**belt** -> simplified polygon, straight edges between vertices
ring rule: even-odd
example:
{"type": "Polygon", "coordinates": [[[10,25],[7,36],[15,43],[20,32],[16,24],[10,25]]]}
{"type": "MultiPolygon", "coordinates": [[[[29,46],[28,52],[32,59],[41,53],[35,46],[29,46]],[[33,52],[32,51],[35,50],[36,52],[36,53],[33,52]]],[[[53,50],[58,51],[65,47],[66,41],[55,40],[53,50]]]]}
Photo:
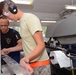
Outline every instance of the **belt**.
{"type": "Polygon", "coordinates": [[[41,66],[44,66],[50,64],[50,60],[46,60],[44,61],[34,62],[30,63],[30,66],[33,68],[41,66]]]}

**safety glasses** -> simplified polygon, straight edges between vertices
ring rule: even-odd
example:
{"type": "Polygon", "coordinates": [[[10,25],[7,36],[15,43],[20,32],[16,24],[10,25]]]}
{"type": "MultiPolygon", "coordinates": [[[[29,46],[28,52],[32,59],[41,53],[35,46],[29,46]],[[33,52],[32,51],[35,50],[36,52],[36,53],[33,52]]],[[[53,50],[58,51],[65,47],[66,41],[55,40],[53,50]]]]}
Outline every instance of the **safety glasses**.
{"type": "Polygon", "coordinates": [[[4,16],[8,17],[9,15],[9,13],[8,12],[4,12],[4,16]]]}
{"type": "Polygon", "coordinates": [[[0,15],[0,18],[6,18],[10,15],[9,14],[8,12],[4,12],[4,14],[2,15],[0,15]]]}

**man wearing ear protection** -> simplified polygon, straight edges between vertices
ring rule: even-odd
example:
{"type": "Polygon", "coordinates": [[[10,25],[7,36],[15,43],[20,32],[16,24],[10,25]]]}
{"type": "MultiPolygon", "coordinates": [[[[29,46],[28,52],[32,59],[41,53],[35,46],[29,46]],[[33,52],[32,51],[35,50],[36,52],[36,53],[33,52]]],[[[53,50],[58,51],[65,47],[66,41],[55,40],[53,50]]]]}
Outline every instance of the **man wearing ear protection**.
{"type": "Polygon", "coordinates": [[[43,37],[42,33],[42,29],[40,21],[37,16],[34,15],[30,13],[25,13],[18,9],[17,8],[17,12],[16,13],[12,13],[9,8],[9,4],[5,2],[1,2],[0,5],[1,15],[5,15],[8,19],[15,21],[19,20],[20,21],[21,35],[22,39],[22,43],[23,49],[25,53],[25,57],[20,60],[20,62],[21,66],[27,69],[30,73],[30,74],[35,75],[51,75],[50,65],[50,61],[48,55],[46,51],[43,37]]]}

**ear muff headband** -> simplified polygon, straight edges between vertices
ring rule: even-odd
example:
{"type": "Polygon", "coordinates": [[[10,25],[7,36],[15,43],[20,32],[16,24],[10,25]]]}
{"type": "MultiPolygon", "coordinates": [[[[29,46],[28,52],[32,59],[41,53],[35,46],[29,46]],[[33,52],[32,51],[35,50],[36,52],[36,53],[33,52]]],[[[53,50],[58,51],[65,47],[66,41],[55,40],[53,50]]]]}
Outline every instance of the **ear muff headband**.
{"type": "Polygon", "coordinates": [[[7,3],[9,11],[13,14],[16,14],[18,11],[17,6],[10,0],[5,0],[5,3],[7,3]]]}

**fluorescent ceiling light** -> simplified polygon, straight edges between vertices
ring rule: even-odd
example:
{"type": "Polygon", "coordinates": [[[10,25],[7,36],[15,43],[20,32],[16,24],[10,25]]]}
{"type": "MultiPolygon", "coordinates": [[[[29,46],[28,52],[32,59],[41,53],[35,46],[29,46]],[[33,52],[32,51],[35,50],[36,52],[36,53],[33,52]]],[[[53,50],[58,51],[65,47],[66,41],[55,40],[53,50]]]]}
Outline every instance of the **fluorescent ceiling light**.
{"type": "Polygon", "coordinates": [[[17,4],[23,4],[32,5],[33,4],[33,0],[11,0],[17,4]]]}
{"type": "MultiPolygon", "coordinates": [[[[17,4],[21,4],[32,5],[34,0],[12,0],[13,2],[17,4]]],[[[0,2],[3,1],[5,0],[0,0],[0,2]]]]}
{"type": "MultiPolygon", "coordinates": [[[[43,23],[56,23],[56,21],[40,21],[43,23]]],[[[10,20],[9,20],[9,22],[15,22],[10,20]]],[[[19,22],[18,20],[17,22],[19,22]]]]}
{"type": "Polygon", "coordinates": [[[66,5],[65,8],[68,9],[76,10],[76,5],[66,5]]]}
{"type": "Polygon", "coordinates": [[[40,21],[43,23],[56,23],[56,21],[40,21]]]}

